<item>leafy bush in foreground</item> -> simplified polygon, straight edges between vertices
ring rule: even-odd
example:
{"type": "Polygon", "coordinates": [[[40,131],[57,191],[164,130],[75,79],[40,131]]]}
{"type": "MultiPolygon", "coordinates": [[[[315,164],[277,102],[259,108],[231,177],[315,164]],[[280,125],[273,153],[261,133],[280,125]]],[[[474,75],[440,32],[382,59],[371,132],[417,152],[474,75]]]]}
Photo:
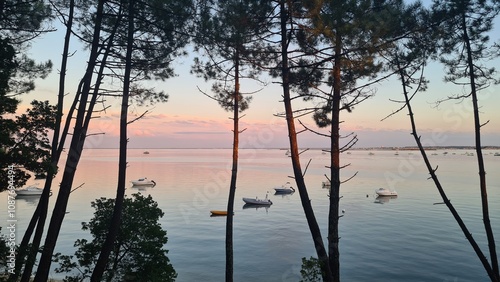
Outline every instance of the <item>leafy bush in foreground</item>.
{"type": "MultiPolygon", "coordinates": [[[[158,221],[164,214],[150,195],[145,197],[139,193],[131,195],[134,198],[125,198],[121,226],[111,254],[107,268],[104,274],[103,281],[174,281],[177,275],[167,256],[168,251],[162,248],[167,242],[167,232],[162,229],[158,221]]],[[[82,222],[82,230],[89,230],[93,238],[90,242],[85,239],[78,239],[73,246],[78,248],[74,255],[66,255],[56,254],[55,259],[60,265],[55,271],[59,273],[71,273],[72,276],[67,276],[63,281],[82,281],[90,277],[102,246],[105,240],[109,224],[113,213],[114,199],[100,198],[90,204],[95,209],[94,216],[89,223],[82,222]]]]}

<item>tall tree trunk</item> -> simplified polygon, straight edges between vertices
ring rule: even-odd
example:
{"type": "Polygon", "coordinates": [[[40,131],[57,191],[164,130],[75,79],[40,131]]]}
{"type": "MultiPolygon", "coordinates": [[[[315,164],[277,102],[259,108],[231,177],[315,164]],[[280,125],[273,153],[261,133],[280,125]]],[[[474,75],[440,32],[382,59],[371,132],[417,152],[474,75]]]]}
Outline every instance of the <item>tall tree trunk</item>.
{"type": "Polygon", "coordinates": [[[410,119],[412,131],[411,133],[422,156],[427,169],[444,203],[450,211],[456,221],[478,257],[492,282],[498,282],[488,261],[470,232],[458,213],[447,196],[436,174],[436,170],[432,166],[420,139],[417,132],[416,124],[409,97],[403,68],[396,58],[398,73],[400,77],[405,98],[405,102],[408,109],[408,115],[410,119]]]}
{"type": "Polygon", "coordinates": [[[292,165],[295,179],[302,205],[316,250],[322,271],[323,281],[333,281],[332,273],[329,264],[329,259],[324,244],[319,226],[315,217],[302,172],[298,149],[297,133],[296,132],[290,94],[289,68],[288,63],[288,41],[287,26],[288,14],[285,5],[285,1],[280,1],[281,39],[281,69],[284,104],[289,137],[292,165]]]}
{"type": "Polygon", "coordinates": [[[341,90],[341,70],[342,38],[337,30],[335,38],[335,55],[333,73],[334,82],[333,87],[333,96],[331,100],[332,117],[330,141],[330,178],[331,182],[329,198],[329,213],[328,234],[329,264],[333,277],[333,281],[337,282],[340,281],[340,270],[339,233],[338,228],[339,222],[340,178],[340,149],[339,145],[340,135],[340,112],[341,90]]]}
{"type": "Polygon", "coordinates": [[[128,141],[127,137],[128,111],[130,81],[132,65],[131,61],[133,48],[134,32],[134,0],[129,1],[128,26],[128,33],[124,80],[120,121],[120,138],[119,161],[118,183],[113,214],[108,230],[105,242],[102,246],[100,254],[97,262],[91,277],[91,281],[97,282],[101,280],[109,259],[109,256],[114,247],[115,240],[119,232],[122,216],[123,205],[125,193],[126,174],[127,162],[127,145],[128,141]]]}
{"type": "Polygon", "coordinates": [[[473,106],[475,137],[475,143],[479,172],[480,188],[482,207],[483,221],[487,237],[491,261],[492,270],[495,276],[497,281],[500,281],[500,275],[495,243],[494,234],[491,225],[489,213],[486,179],[486,175],[482,151],[481,144],[481,124],[480,120],[475,77],[475,70],[470,41],[467,30],[466,18],[465,12],[462,16],[462,24],[463,38],[466,45],[467,57],[467,62],[469,70],[469,76],[471,88],[471,94],[473,106]]]}
{"type": "MultiPolygon", "coordinates": [[[[63,110],[65,86],[65,79],[72,25],[73,21],[74,7],[74,0],[70,0],[68,18],[66,25],[66,32],[62,56],[58,95],[57,112],[51,148],[51,163],[46,175],[44,189],[40,198],[39,202],[21,242],[19,258],[16,262],[16,273],[10,277],[12,281],[16,281],[22,266],[24,257],[24,250],[26,250],[36,224],[36,232],[32,244],[30,248],[21,280],[23,282],[29,281],[43,234],[48,209],[50,193],[54,176],[57,171],[57,167],[61,153],[58,149],[58,146],[64,146],[59,143],[63,110]]],[[[66,139],[62,137],[62,142],[66,139]]],[[[66,135],[67,131],[62,134],[66,135]]]]}
{"type": "Polygon", "coordinates": [[[47,281],[53,254],[57,240],[65,214],[77,166],[81,156],[86,136],[86,132],[87,128],[83,126],[84,122],[85,114],[92,115],[92,112],[87,112],[87,103],[89,94],[91,87],[93,71],[97,61],[98,53],[100,29],[103,13],[104,0],[99,0],[96,14],[94,34],[92,43],[90,56],[85,76],[79,103],[79,108],[76,119],[72,139],[69,150],[69,154],[66,163],[58,195],[53,211],[48,230],[42,254],[35,278],[35,282],[47,281]]]}
{"type": "Polygon", "coordinates": [[[227,208],[226,231],[226,282],[232,282],[234,277],[233,274],[234,270],[233,261],[233,221],[234,203],[237,179],[238,161],[239,133],[239,95],[240,91],[239,78],[239,51],[237,47],[234,61],[235,63],[235,80],[233,114],[233,138],[232,163],[231,178],[227,208]]]}

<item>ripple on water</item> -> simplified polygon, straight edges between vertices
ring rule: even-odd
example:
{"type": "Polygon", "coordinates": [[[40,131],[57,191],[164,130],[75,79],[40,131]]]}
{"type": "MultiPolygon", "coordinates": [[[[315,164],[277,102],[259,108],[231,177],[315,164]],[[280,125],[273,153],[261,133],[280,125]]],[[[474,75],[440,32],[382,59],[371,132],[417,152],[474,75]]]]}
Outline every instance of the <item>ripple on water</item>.
{"type": "MultiPolygon", "coordinates": [[[[341,281],[455,281],[488,281],[482,266],[452,216],[444,205],[433,205],[442,201],[423,166],[406,167],[408,171],[401,171],[401,164],[407,164],[402,152],[397,158],[393,152],[379,152],[369,157],[365,151],[353,151],[351,155],[344,155],[344,161],[352,164],[342,177],[348,177],[359,170],[357,177],[342,185],[340,207],[346,211],[340,222],[341,281]],[[375,188],[392,186],[399,192],[398,198],[377,202],[373,196],[375,188]]],[[[225,217],[209,217],[209,209],[225,209],[229,184],[230,150],[150,150],[150,154],[144,157],[141,151],[131,155],[127,172],[130,178],[147,177],[159,183],[156,187],[144,189],[140,193],[151,194],[165,214],[160,223],[167,229],[169,240],[166,246],[172,263],[178,274],[177,282],[204,281],[223,281],[225,265],[225,217]]],[[[282,197],[270,195],[274,204],[268,209],[243,209],[242,197],[264,197],[267,191],[273,192],[272,188],[291,180],[288,176],[293,174],[289,160],[282,150],[255,150],[251,152],[242,150],[242,155],[248,158],[240,163],[235,204],[234,229],[234,281],[300,281],[301,257],[316,256],[298,193],[282,197]]],[[[75,183],[85,183],[84,187],[73,192],[66,221],[63,226],[57,249],[66,254],[71,254],[75,238],[86,238],[89,234],[81,231],[80,221],[89,221],[93,212],[89,202],[101,196],[113,197],[116,186],[116,150],[100,150],[81,161],[75,183]]],[[[432,159],[439,164],[443,185],[483,250],[487,250],[477,185],[477,170],[468,163],[475,159],[449,153],[446,157],[439,155],[432,159]]],[[[329,160],[319,151],[310,150],[304,153],[304,159],[313,159],[306,175],[309,195],[325,241],[328,221],[328,190],[320,188],[329,160]]],[[[497,236],[500,236],[500,173],[488,175],[491,220],[497,236]]],[[[20,229],[25,228],[35,204],[20,200],[17,205],[20,229]]],[[[486,158],[488,171],[500,171],[500,158],[486,158]]],[[[0,214],[6,214],[4,205],[0,205],[0,214]]],[[[140,190],[129,188],[127,194],[140,190]]]]}

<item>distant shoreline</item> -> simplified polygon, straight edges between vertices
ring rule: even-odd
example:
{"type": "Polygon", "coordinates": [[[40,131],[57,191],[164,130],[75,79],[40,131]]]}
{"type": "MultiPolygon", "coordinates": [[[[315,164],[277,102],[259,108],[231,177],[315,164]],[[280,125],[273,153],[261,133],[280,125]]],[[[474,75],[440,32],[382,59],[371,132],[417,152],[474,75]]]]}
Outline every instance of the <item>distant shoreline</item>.
{"type": "MultiPolygon", "coordinates": [[[[415,151],[420,150],[415,146],[400,146],[402,147],[394,146],[388,146],[386,147],[368,147],[352,148],[349,150],[358,151],[376,150],[393,151],[415,151]]],[[[475,150],[475,146],[427,146],[424,150],[475,150]]],[[[127,148],[130,150],[153,150],[157,149],[164,150],[201,150],[214,149],[218,150],[223,149],[233,149],[231,148],[176,148],[170,147],[172,148],[127,148]]],[[[256,150],[287,150],[290,148],[239,148],[239,150],[256,150]]],[[[482,149],[489,150],[500,150],[500,146],[482,146],[482,149]]],[[[300,148],[300,150],[306,149],[315,150],[330,150],[327,148],[300,148]]],[[[84,148],[84,150],[91,149],[120,149],[118,148],[84,148]]]]}
{"type": "MultiPolygon", "coordinates": [[[[474,150],[477,148],[474,146],[428,146],[423,148],[426,150],[474,150]]],[[[408,150],[419,150],[419,148],[415,146],[406,146],[404,147],[381,147],[359,148],[353,148],[353,150],[399,150],[403,151],[408,150]]],[[[482,146],[481,148],[486,150],[490,150],[491,149],[496,150],[500,149],[500,146],[482,146]]]]}

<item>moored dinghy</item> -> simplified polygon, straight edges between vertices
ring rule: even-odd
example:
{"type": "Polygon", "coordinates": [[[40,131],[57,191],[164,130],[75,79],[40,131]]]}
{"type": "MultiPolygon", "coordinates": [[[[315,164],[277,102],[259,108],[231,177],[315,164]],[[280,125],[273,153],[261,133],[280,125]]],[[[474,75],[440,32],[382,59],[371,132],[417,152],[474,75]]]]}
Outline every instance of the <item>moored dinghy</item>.
{"type": "Polygon", "coordinates": [[[155,186],[156,184],[156,182],[152,180],[150,180],[145,177],[146,178],[140,178],[136,180],[131,181],[134,186],[155,186]]]}
{"type": "Polygon", "coordinates": [[[386,188],[380,188],[376,190],[375,191],[378,196],[396,196],[398,195],[396,191],[392,191],[386,188]]]}
{"type": "Polygon", "coordinates": [[[290,194],[295,192],[295,190],[288,181],[287,183],[279,187],[275,187],[274,189],[276,194],[290,194]]]}
{"type": "Polygon", "coordinates": [[[227,216],[228,213],[226,212],[228,211],[222,210],[210,210],[211,216],[227,216]]]}
{"type": "Polygon", "coordinates": [[[43,190],[43,189],[38,187],[37,184],[34,184],[22,189],[19,189],[15,191],[17,195],[22,196],[38,196],[42,194],[43,190]]]}
{"type": "Polygon", "coordinates": [[[265,199],[252,198],[242,198],[242,199],[246,204],[257,205],[271,205],[273,204],[271,200],[268,199],[268,195],[266,192],[266,196],[265,199]]]}

